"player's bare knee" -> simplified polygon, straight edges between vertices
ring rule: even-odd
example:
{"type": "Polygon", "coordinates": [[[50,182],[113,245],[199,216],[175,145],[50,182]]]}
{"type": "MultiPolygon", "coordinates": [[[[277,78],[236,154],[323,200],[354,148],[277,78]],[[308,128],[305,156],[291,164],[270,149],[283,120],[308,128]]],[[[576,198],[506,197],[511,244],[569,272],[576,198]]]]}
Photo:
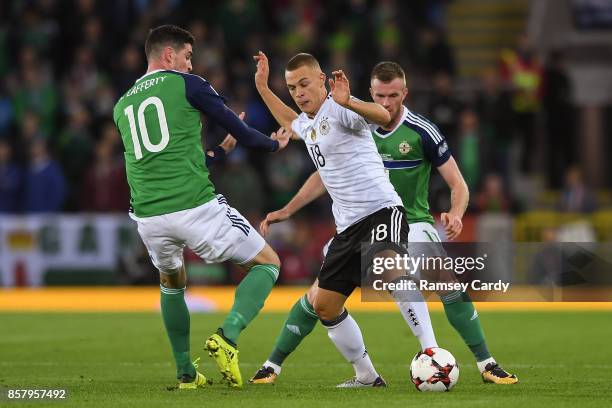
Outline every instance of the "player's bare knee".
{"type": "Polygon", "coordinates": [[[332,320],[329,317],[328,308],[327,310],[326,305],[322,304],[322,302],[318,301],[315,300],[314,305],[313,303],[313,308],[319,319],[324,320],[332,320]]]}
{"type": "Polygon", "coordinates": [[[337,318],[341,313],[336,310],[327,309],[323,307],[318,307],[314,307],[316,313],[320,320],[325,321],[331,321],[337,318]]]}
{"type": "Polygon", "coordinates": [[[160,278],[160,282],[164,287],[169,288],[181,288],[185,287],[186,283],[186,274],[185,274],[182,266],[179,268],[170,268],[159,271],[160,278]]]}
{"type": "Polygon", "coordinates": [[[179,285],[178,274],[167,274],[160,272],[160,282],[164,287],[169,288],[179,288],[179,285]]]}
{"type": "Polygon", "coordinates": [[[315,282],[309,289],[306,294],[307,299],[310,304],[314,305],[318,289],[318,281],[315,281],[315,282]]]}
{"type": "Polygon", "coordinates": [[[326,321],[330,321],[335,319],[341,314],[344,309],[343,306],[338,308],[337,306],[323,301],[317,300],[315,297],[315,301],[313,305],[314,310],[318,317],[322,320],[326,321]]]}
{"type": "Polygon", "coordinates": [[[262,264],[269,265],[273,265],[279,268],[281,264],[278,256],[276,252],[267,244],[262,250],[255,258],[253,264],[257,264],[262,265],[262,264]]]}
{"type": "Polygon", "coordinates": [[[281,264],[280,259],[278,255],[275,251],[270,248],[271,249],[271,253],[269,259],[268,264],[274,265],[279,268],[280,268],[281,264]]]}

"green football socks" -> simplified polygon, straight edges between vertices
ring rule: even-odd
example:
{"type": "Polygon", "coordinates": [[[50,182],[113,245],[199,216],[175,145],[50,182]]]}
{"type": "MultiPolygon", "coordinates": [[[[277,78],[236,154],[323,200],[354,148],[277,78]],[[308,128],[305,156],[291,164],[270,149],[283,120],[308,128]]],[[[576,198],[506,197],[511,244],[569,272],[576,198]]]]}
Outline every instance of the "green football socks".
{"type": "Polygon", "coordinates": [[[193,378],[195,377],[195,368],[191,362],[189,341],[190,331],[190,315],[184,297],[185,288],[176,289],[174,288],[167,288],[161,285],[161,311],[163,320],[171,345],[177,369],[177,378],[181,378],[181,376],[186,374],[193,378]]]}
{"type": "Polygon", "coordinates": [[[241,331],[252,321],[262,308],[278,277],[279,269],[276,265],[268,264],[253,266],[246,275],[236,289],[235,294],[234,303],[222,326],[222,333],[225,338],[235,344],[241,331]]]}
{"type": "Polygon", "coordinates": [[[477,361],[482,361],[491,357],[487,347],[482,328],[479,321],[478,314],[468,294],[460,291],[456,291],[440,297],[441,298],[448,321],[460,335],[475,357],[477,361]]]}
{"type": "Polygon", "coordinates": [[[313,307],[309,302],[305,293],[293,306],[284,324],[279,336],[276,341],[274,349],[268,359],[268,361],[277,365],[281,366],[288,355],[293,352],[305,337],[312,332],[318,321],[318,317],[314,311],[313,307]]]}

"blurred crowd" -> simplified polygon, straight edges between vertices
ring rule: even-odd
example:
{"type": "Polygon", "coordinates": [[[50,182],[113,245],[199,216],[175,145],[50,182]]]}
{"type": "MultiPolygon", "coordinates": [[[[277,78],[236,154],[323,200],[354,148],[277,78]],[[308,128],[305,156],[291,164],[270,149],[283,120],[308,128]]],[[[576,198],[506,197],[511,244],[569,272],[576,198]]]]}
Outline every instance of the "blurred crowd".
{"type": "MultiPolygon", "coordinates": [[[[575,124],[571,85],[560,52],[541,60],[532,52],[527,37],[518,38],[515,49],[500,50],[499,65],[487,68],[475,88],[459,89],[454,55],[445,33],[445,1],[349,0],[331,2],[298,0],[229,0],[225,1],[151,0],[19,0],[0,3],[0,213],[97,212],[126,212],[130,202],[124,167],[122,142],[112,121],[112,105],[147,69],[142,45],[150,27],[173,22],[190,30],[195,37],[193,72],[207,78],[236,112],[245,111],[247,123],[268,134],[278,127],[254,90],[252,54],[261,49],[270,56],[272,70],[271,87],[289,103],[282,75],[284,63],[298,51],[309,51],[319,58],[325,72],[342,67],[350,77],[353,94],[368,100],[369,71],[379,60],[399,61],[409,75],[410,97],[407,105],[435,122],[446,137],[472,192],[471,212],[516,212],[528,205],[514,194],[513,180],[539,172],[545,176],[544,187],[563,191],[558,207],[570,211],[592,211],[595,203],[576,166],[575,124]],[[543,165],[538,162],[544,148],[556,146],[543,165]]],[[[285,204],[314,168],[299,143],[278,155],[258,154],[238,148],[211,172],[218,191],[226,195],[230,203],[255,222],[264,214],[285,204]]],[[[448,208],[449,193],[440,178],[432,178],[432,210],[439,211],[448,208]]],[[[225,132],[205,120],[205,145],[211,146],[219,143],[225,132]]],[[[325,197],[305,212],[330,219],[329,201],[325,197]]]]}

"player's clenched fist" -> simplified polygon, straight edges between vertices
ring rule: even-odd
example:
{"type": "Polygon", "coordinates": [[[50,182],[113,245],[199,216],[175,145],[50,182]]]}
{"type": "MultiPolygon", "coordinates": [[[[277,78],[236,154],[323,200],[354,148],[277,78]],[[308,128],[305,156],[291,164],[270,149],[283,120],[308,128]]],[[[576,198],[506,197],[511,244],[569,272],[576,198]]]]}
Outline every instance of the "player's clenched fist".
{"type": "Polygon", "coordinates": [[[255,75],[255,81],[256,87],[263,87],[267,86],[268,82],[269,74],[269,63],[266,55],[262,51],[258,51],[258,55],[253,56],[253,58],[257,63],[257,69],[255,75]]]}
{"type": "Polygon", "coordinates": [[[441,213],[441,219],[442,223],[445,229],[445,234],[449,240],[453,240],[459,236],[461,232],[463,227],[461,219],[455,215],[448,213],[441,213]]]}

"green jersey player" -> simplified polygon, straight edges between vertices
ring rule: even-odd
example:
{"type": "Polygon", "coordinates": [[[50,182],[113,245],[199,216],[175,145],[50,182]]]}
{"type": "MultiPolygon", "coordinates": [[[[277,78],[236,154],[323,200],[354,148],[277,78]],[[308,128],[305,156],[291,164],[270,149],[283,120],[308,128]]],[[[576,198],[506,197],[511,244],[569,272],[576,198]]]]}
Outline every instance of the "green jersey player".
{"type": "Polygon", "coordinates": [[[207,339],[205,347],[216,361],[229,386],[240,387],[242,382],[238,364],[237,338],[239,334],[258,313],[278,277],[280,263],[277,255],[250,224],[218,194],[210,181],[206,164],[223,154],[223,145],[214,149],[205,157],[201,143],[201,113],[228,130],[242,145],[263,151],[272,152],[282,149],[289,141],[289,133],[282,129],[270,138],[249,127],[225,105],[224,100],[207,81],[198,76],[190,74],[193,36],[179,27],[167,25],[151,29],[145,44],[148,66],[147,72],[119,99],[112,114],[124,142],[126,170],[131,193],[131,217],[136,221],[140,235],[160,276],[161,286],[161,312],[175,360],[180,389],[193,389],[207,385],[207,381],[191,360],[189,343],[190,319],[184,296],[186,276],[182,250],[186,245],[207,262],[219,262],[230,260],[241,265],[248,273],[237,288],[233,307],[218,331],[207,339]]]}
{"type": "MultiPolygon", "coordinates": [[[[447,238],[452,240],[461,234],[462,227],[461,221],[469,199],[468,189],[444,138],[433,123],[414,113],[402,104],[408,92],[404,72],[398,64],[391,62],[382,62],[375,67],[371,76],[371,93],[373,100],[387,109],[392,117],[390,124],[384,127],[372,126],[372,135],[392,183],[402,200],[405,207],[410,228],[408,239],[408,253],[412,244],[422,242],[440,242],[428,204],[429,178],[432,166],[437,168],[451,190],[451,209],[440,216],[447,238]]],[[[499,384],[515,384],[518,379],[501,368],[488,351],[476,309],[466,293],[457,292],[439,293],[449,322],[459,333],[476,358],[478,368],[484,381],[499,384]]],[[[317,287],[316,283],[292,308],[270,357],[250,381],[254,383],[273,383],[280,373],[282,363],[286,358],[312,330],[318,319],[312,311],[312,305],[316,295],[317,287]]],[[[316,171],[295,196],[283,209],[269,214],[261,224],[261,231],[265,235],[270,225],[285,220],[301,208],[326,192],[320,177],[316,171]]],[[[421,316],[428,316],[425,302],[397,302],[403,316],[424,349],[437,346],[430,321],[421,316]],[[412,324],[417,308],[425,308],[425,313],[418,313],[422,321],[417,325],[412,324]]],[[[440,256],[441,246],[429,246],[437,252],[427,256],[440,256]]]]}

